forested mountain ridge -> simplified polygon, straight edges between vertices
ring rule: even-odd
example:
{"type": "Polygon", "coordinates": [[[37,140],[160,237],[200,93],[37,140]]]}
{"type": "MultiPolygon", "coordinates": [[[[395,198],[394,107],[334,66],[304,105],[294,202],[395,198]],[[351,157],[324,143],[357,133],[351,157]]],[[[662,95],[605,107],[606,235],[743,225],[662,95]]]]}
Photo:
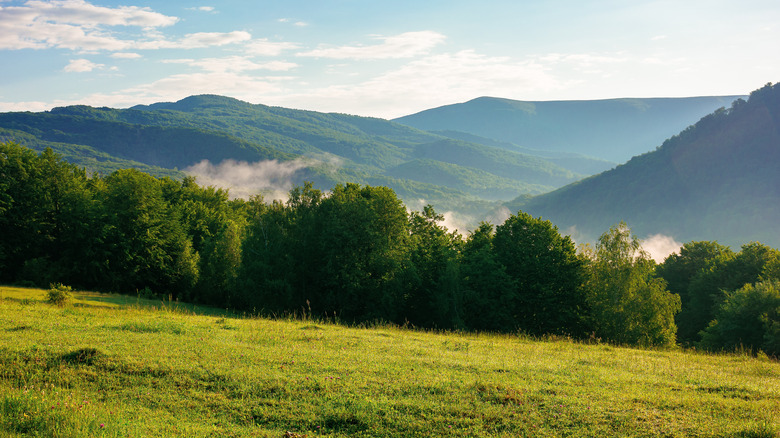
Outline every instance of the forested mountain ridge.
{"type": "Polygon", "coordinates": [[[648,151],[705,115],[744,96],[716,96],[712,97],[670,98],[637,98],[571,101],[522,101],[490,97],[482,97],[463,103],[444,106],[393,119],[399,123],[430,131],[460,131],[524,147],[548,151],[576,153],[609,161],[622,163],[634,156],[648,151]]]}
{"type": "Polygon", "coordinates": [[[737,246],[750,241],[758,241],[775,246],[780,244],[780,171],[780,84],[768,85],[752,93],[747,101],[737,99],[730,108],[716,111],[665,142],[654,151],[641,155],[614,169],[529,200],[520,200],[509,205],[551,220],[564,230],[573,227],[586,240],[591,240],[607,226],[623,219],[640,235],[660,233],[674,237],[679,241],[700,240],[715,240],[728,245],[737,246]]]}
{"type": "Polygon", "coordinates": [[[184,169],[203,160],[216,164],[228,159],[250,162],[269,160],[288,161],[303,157],[307,159],[305,168],[296,173],[293,182],[313,181],[317,187],[326,189],[338,183],[349,182],[389,186],[405,199],[423,199],[445,209],[476,203],[484,207],[483,200],[509,200],[521,194],[540,194],[585,176],[542,157],[470,141],[458,140],[380,119],[256,105],[223,96],[201,95],[188,97],[177,102],[135,106],[129,109],[94,108],[82,105],[55,108],[50,111],[37,113],[23,112],[0,114],[0,135],[4,141],[15,141],[37,150],[50,147],[70,161],[85,166],[87,170],[107,173],[119,167],[138,167],[157,175],[175,175],[170,169],[184,169]],[[422,163],[430,164],[430,172],[407,171],[412,168],[420,169],[422,163]]]}

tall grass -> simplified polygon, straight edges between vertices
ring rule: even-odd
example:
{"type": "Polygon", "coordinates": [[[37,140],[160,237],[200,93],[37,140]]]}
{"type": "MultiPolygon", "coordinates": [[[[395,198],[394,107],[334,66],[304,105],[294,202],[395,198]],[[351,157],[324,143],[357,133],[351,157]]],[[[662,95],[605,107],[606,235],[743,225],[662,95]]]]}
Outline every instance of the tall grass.
{"type": "Polygon", "coordinates": [[[564,339],[535,340],[503,335],[423,332],[379,325],[373,328],[351,328],[315,320],[274,320],[235,317],[225,314],[204,315],[178,307],[145,303],[116,303],[122,298],[107,296],[102,301],[74,291],[73,303],[64,309],[44,303],[44,291],[0,288],[0,435],[75,437],[91,436],[282,437],[287,432],[301,436],[431,437],[438,436],[510,437],[523,436],[649,436],[752,437],[777,436],[780,429],[780,364],[743,355],[709,355],[693,352],[644,350],[601,345],[583,345],[564,339]]]}

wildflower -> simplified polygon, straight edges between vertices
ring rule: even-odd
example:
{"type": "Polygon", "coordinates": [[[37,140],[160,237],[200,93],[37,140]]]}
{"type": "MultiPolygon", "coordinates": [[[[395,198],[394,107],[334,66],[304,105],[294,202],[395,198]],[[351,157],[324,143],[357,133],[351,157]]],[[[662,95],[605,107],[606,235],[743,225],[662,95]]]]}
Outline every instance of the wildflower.
{"type": "Polygon", "coordinates": [[[99,427],[101,428],[101,429],[105,427],[105,424],[104,423],[100,423],[99,427]]]}

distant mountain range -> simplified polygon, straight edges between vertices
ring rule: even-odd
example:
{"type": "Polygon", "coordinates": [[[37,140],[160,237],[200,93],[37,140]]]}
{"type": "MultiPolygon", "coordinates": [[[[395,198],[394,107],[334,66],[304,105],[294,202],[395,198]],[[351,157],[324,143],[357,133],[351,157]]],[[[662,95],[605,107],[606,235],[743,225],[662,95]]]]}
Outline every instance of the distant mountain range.
{"type": "Polygon", "coordinates": [[[668,138],[720,107],[728,107],[734,100],[748,96],[716,96],[712,97],[669,98],[642,98],[572,101],[522,101],[489,97],[481,97],[467,102],[439,107],[395,119],[393,121],[427,131],[458,131],[536,150],[579,154],[621,164],[634,156],[652,150],[668,138]]]}
{"type": "Polygon", "coordinates": [[[752,93],[747,101],[738,100],[729,108],[716,111],[666,141],[654,151],[638,156],[612,170],[590,177],[547,194],[531,198],[522,197],[507,205],[513,210],[520,209],[553,221],[562,229],[572,231],[583,240],[591,240],[622,219],[640,236],[660,233],[684,242],[695,240],[715,240],[736,248],[743,244],[756,241],[780,248],[780,117],[780,84],[768,85],[752,93]]]}
{"type": "Polygon", "coordinates": [[[86,167],[89,171],[108,172],[121,167],[137,167],[156,175],[181,176],[181,171],[204,160],[217,164],[227,160],[254,162],[268,160],[283,162],[304,159],[305,165],[290,178],[294,184],[309,180],[324,190],[345,181],[392,187],[403,199],[433,203],[438,209],[479,211],[522,194],[540,194],[577,180],[590,173],[581,172],[599,162],[601,171],[613,165],[574,155],[561,162],[544,156],[491,144],[492,139],[462,138],[427,132],[381,119],[255,105],[223,96],[199,95],[176,102],[136,106],[129,109],[94,108],[87,106],[68,106],[37,113],[19,112],[0,114],[0,141],[13,140],[38,150],[50,147],[70,161],[86,167]]]}
{"type": "Polygon", "coordinates": [[[777,84],[753,92],[747,102],[734,96],[663,99],[620,99],[599,101],[525,102],[486,98],[426,111],[394,121],[256,105],[226,97],[210,95],[191,96],[180,101],[119,109],[70,106],[37,113],[25,112],[0,113],[0,141],[14,141],[39,150],[49,147],[89,171],[108,173],[118,168],[135,167],[158,176],[183,177],[183,171],[206,160],[215,165],[229,160],[250,162],[294,163],[288,183],[312,181],[323,190],[343,182],[391,186],[412,209],[431,202],[439,212],[454,211],[466,218],[470,230],[505,206],[513,213],[520,209],[553,221],[564,231],[572,230],[580,240],[592,240],[618,221],[625,220],[639,236],[664,232],[680,241],[706,239],[737,246],[754,239],[780,247],[776,224],[780,221],[780,142],[778,114],[780,95],[777,84]],[[615,164],[635,155],[624,165],[615,164]]]}

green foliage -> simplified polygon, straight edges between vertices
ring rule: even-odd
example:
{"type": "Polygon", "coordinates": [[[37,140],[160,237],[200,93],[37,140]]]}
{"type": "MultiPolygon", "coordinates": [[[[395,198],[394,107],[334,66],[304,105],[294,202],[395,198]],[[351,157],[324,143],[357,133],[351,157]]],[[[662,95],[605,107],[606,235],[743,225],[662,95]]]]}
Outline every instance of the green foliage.
{"type": "Polygon", "coordinates": [[[51,284],[46,294],[46,301],[51,304],[55,305],[59,307],[64,307],[71,299],[72,287],[64,285],[60,283],[55,284],[51,284]]]}
{"type": "Polygon", "coordinates": [[[693,277],[688,288],[689,305],[685,309],[681,319],[686,321],[682,327],[681,333],[686,341],[695,342],[699,340],[699,333],[707,327],[728,294],[746,285],[759,281],[767,266],[771,267],[770,263],[780,257],[780,251],[759,243],[755,242],[741,246],[741,251],[736,254],[725,252],[714,259],[710,266],[693,277]]]}
{"type": "Polygon", "coordinates": [[[462,242],[460,235],[455,232],[450,232],[440,224],[445,218],[438,214],[431,205],[426,205],[421,212],[412,212],[409,216],[409,229],[411,236],[409,252],[410,262],[407,274],[407,283],[404,288],[405,300],[405,317],[415,325],[443,328],[461,327],[462,321],[462,304],[458,281],[457,255],[462,242]]]}
{"type": "Polygon", "coordinates": [[[515,325],[530,334],[539,335],[552,333],[580,337],[584,335],[587,329],[584,321],[587,316],[584,291],[582,285],[585,276],[584,261],[577,255],[575,245],[569,236],[562,236],[551,222],[520,212],[497,227],[493,243],[496,260],[502,265],[511,281],[514,306],[512,310],[515,325]]]}
{"type": "Polygon", "coordinates": [[[667,291],[665,281],[682,296],[681,341],[698,341],[692,334],[705,329],[728,294],[750,283],[777,277],[780,252],[759,243],[746,244],[737,255],[713,242],[690,242],[658,268],[639,250],[638,243],[624,224],[605,233],[588,261],[577,255],[572,241],[549,222],[521,212],[497,227],[484,223],[466,239],[442,226],[443,217],[430,206],[409,214],[397,194],[388,187],[353,184],[338,185],[326,194],[309,182],[291,189],[288,201],[266,204],[259,195],[247,201],[229,199],[227,190],[199,186],[194,179],[157,178],[132,168],[90,177],[49,150],[39,154],[12,143],[0,143],[0,171],[11,178],[0,178],[0,281],[21,284],[59,283],[150,298],[199,302],[256,314],[331,318],[350,323],[386,321],[423,327],[564,335],[582,337],[595,330],[599,337],[622,344],[667,345],[674,343],[675,325],[671,319],[679,309],[678,295],[667,291]]]}
{"type": "Polygon", "coordinates": [[[713,320],[706,329],[702,332],[700,346],[713,351],[745,349],[754,353],[761,350],[767,354],[776,357],[780,356],[780,280],[770,280],[746,285],[735,291],[727,293],[725,299],[718,309],[713,320]]]}
{"type": "Polygon", "coordinates": [[[491,224],[483,222],[480,226],[469,235],[461,251],[460,267],[461,283],[463,298],[463,317],[465,325],[471,329],[496,332],[515,331],[518,327],[517,322],[514,318],[514,311],[517,307],[517,298],[512,280],[506,272],[506,267],[498,261],[494,248],[494,230],[491,224]]]}
{"type": "Polygon", "coordinates": [[[314,308],[320,308],[326,313],[335,313],[345,320],[398,320],[398,315],[394,313],[399,307],[402,299],[402,272],[406,266],[408,234],[406,209],[393,191],[385,187],[363,187],[353,184],[335,186],[331,195],[322,201],[318,223],[320,235],[315,237],[318,257],[311,269],[315,269],[321,274],[318,283],[322,290],[317,300],[312,300],[314,308]]]}
{"type": "Polygon", "coordinates": [[[591,260],[590,277],[587,282],[588,293],[587,302],[591,309],[596,336],[620,344],[634,344],[648,346],[671,346],[675,344],[676,327],[673,316],[680,311],[680,297],[668,292],[664,280],[655,276],[654,262],[641,248],[640,241],[633,235],[627,225],[622,222],[600,236],[595,251],[589,254],[591,260]]]}
{"type": "Polygon", "coordinates": [[[679,342],[688,343],[698,340],[698,333],[710,319],[709,309],[714,305],[710,302],[703,302],[702,298],[709,297],[709,294],[702,295],[697,292],[701,290],[704,281],[701,277],[707,276],[711,269],[729,259],[733,258],[734,254],[729,248],[714,242],[704,241],[686,243],[680,248],[679,253],[674,253],[667,257],[662,264],[657,267],[657,274],[666,281],[668,290],[672,293],[679,295],[681,299],[681,312],[677,314],[675,319],[678,326],[678,332],[677,337],[679,342]],[[692,283],[696,283],[695,287],[691,287],[692,283]]]}

